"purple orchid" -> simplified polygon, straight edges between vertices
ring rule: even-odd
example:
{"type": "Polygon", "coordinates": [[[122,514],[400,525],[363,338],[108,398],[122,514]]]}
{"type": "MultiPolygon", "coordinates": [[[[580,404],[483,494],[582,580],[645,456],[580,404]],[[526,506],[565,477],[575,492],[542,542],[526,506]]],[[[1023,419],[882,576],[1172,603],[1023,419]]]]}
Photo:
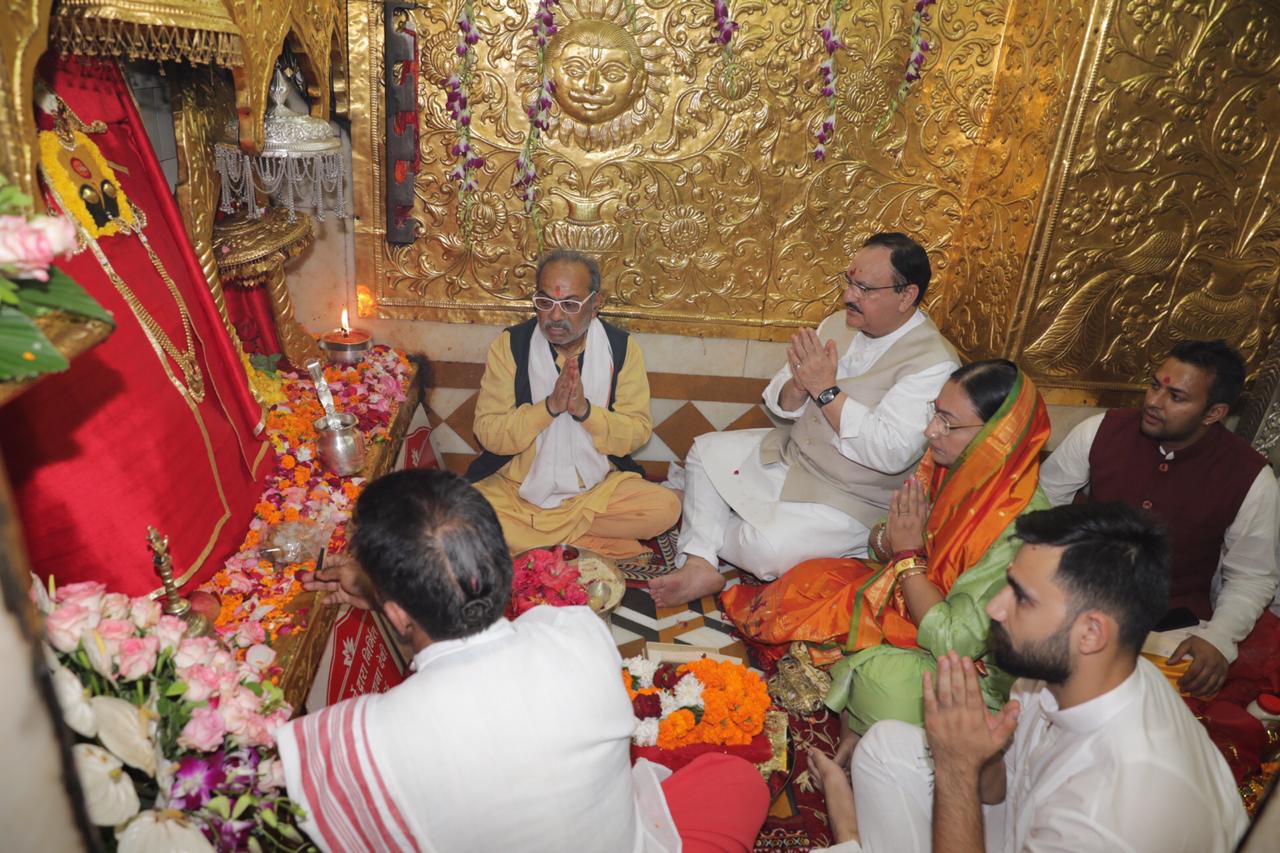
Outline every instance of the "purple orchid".
{"type": "Polygon", "coordinates": [[[203,807],[216,793],[226,781],[222,754],[217,753],[209,755],[190,755],[182,758],[174,775],[173,787],[169,793],[169,803],[171,807],[186,811],[196,811],[203,807]]]}
{"type": "Polygon", "coordinates": [[[713,33],[709,39],[711,43],[722,45],[727,55],[731,55],[730,46],[733,37],[741,26],[731,18],[731,12],[727,0],[713,0],[713,13],[715,20],[713,33]]]}
{"type": "Polygon", "coordinates": [[[537,192],[538,176],[533,154],[540,142],[541,134],[549,130],[551,111],[554,101],[555,86],[549,75],[545,53],[545,48],[549,40],[558,30],[555,21],[555,6],[559,5],[559,0],[540,0],[533,16],[532,34],[538,47],[538,89],[524,110],[531,124],[523,147],[517,159],[512,181],[513,188],[519,191],[525,213],[534,220],[534,228],[541,242],[541,229],[538,223],[537,192]]]}
{"type": "Polygon", "coordinates": [[[922,24],[930,20],[928,9],[937,0],[915,0],[911,34],[911,51],[905,66],[903,78],[875,132],[878,135],[888,124],[892,117],[905,101],[912,84],[921,79],[927,53],[932,47],[929,41],[922,36],[922,24]]]}
{"type": "Polygon", "coordinates": [[[819,31],[827,57],[819,64],[820,94],[827,102],[827,114],[815,135],[817,143],[811,154],[815,160],[825,160],[827,144],[833,141],[836,121],[836,53],[846,46],[835,34],[836,28],[836,17],[842,5],[841,0],[837,0],[833,4],[828,18],[819,31]]]}

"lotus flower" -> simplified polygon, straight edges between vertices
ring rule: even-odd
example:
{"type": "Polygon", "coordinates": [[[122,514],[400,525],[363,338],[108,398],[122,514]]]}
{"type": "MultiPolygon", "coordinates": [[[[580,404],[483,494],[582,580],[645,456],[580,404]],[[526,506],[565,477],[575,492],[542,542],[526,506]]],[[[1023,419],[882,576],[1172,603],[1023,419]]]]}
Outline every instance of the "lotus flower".
{"type": "Polygon", "coordinates": [[[124,770],[120,760],[102,747],[92,744],[80,743],[72,747],[73,758],[84,795],[89,820],[99,826],[116,826],[138,813],[140,805],[137,793],[132,781],[124,770]]]}
{"type": "Polygon", "coordinates": [[[169,810],[160,811],[148,810],[138,814],[117,836],[117,853],[213,853],[214,849],[197,825],[180,812],[169,810]]]}
{"type": "Polygon", "coordinates": [[[149,723],[149,712],[136,706],[125,700],[113,697],[97,696],[90,701],[98,723],[98,737],[105,746],[125,763],[154,776],[156,768],[155,746],[148,733],[149,723]]]}

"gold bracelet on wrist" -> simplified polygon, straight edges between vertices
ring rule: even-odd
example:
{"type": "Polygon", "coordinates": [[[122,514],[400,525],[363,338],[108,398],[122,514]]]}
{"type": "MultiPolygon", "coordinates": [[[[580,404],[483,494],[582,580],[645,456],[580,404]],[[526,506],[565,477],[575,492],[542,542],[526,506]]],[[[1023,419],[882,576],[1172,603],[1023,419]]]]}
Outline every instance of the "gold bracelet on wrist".
{"type": "Polygon", "coordinates": [[[907,578],[918,575],[923,575],[927,573],[927,567],[919,566],[903,571],[897,575],[897,582],[900,584],[907,578]]]}

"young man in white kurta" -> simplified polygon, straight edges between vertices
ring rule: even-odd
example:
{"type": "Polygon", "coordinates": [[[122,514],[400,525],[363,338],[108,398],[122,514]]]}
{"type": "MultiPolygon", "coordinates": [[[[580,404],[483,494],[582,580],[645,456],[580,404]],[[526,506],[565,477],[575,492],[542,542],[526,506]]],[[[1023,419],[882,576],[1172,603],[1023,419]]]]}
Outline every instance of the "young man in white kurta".
{"type": "Polygon", "coordinates": [[[1168,606],[1168,539],[1150,517],[1121,503],[1062,506],[1020,517],[1016,531],[1024,543],[1009,570],[1009,585],[988,604],[996,665],[1025,677],[1015,684],[1009,703],[997,714],[988,713],[982,699],[977,666],[954,652],[940,660],[936,675],[925,674],[925,729],[892,720],[875,724],[859,744],[853,759],[852,781],[827,757],[810,753],[825,791],[840,852],[903,853],[956,850],[1151,853],[1230,853],[1248,825],[1226,761],[1160,671],[1137,655],[1144,636],[1168,606]]]}
{"type": "MultiPolygon", "coordinates": [[[[1012,747],[1006,755],[1007,793],[1004,803],[984,808],[986,850],[995,853],[1022,851],[1077,853],[1230,853],[1247,827],[1247,819],[1226,762],[1170,684],[1150,662],[1140,659],[1132,675],[1116,689],[1085,703],[1061,711],[1042,682],[1017,681],[1010,696],[1022,705],[1012,747]]],[[[933,770],[924,730],[896,720],[875,724],[858,746],[852,772],[861,840],[828,848],[843,853],[924,853],[931,850],[933,770]]]]}

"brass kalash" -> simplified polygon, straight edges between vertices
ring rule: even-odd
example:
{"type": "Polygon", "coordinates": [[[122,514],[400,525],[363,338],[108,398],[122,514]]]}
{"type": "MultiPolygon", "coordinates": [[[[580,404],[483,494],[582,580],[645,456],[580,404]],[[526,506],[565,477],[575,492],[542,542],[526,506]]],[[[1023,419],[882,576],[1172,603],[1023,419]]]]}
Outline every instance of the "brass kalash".
{"type": "Polygon", "coordinates": [[[162,581],[165,600],[162,608],[165,614],[181,618],[187,625],[186,635],[193,637],[203,636],[208,637],[214,636],[213,625],[207,617],[193,609],[189,601],[180,597],[173,577],[172,560],[169,551],[169,539],[153,527],[148,526],[148,544],[153,556],[153,564],[162,581]]]}

